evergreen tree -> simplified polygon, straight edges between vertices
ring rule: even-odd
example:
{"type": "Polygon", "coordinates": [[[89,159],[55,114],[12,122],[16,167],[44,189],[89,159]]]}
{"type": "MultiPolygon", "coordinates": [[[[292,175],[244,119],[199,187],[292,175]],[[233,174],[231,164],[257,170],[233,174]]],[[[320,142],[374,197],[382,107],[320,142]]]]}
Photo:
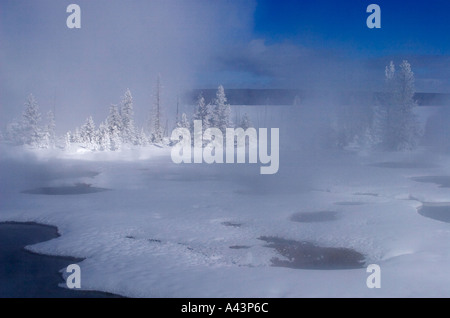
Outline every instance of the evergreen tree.
{"type": "Polygon", "coordinates": [[[414,81],[414,74],[411,69],[410,65],[407,61],[403,61],[400,66],[397,72],[394,64],[391,60],[385,71],[386,87],[386,93],[383,97],[379,105],[375,110],[373,131],[379,135],[375,139],[380,140],[380,144],[387,150],[408,150],[413,149],[417,146],[422,133],[419,123],[416,116],[412,110],[418,105],[414,99],[415,90],[414,81]]]}
{"type": "Polygon", "coordinates": [[[127,89],[121,103],[122,105],[120,114],[122,121],[121,133],[122,139],[124,143],[132,144],[136,144],[136,134],[133,117],[134,115],[133,105],[133,101],[131,93],[129,89],[127,89]]]}
{"type": "Polygon", "coordinates": [[[200,93],[197,99],[197,106],[194,114],[192,119],[195,120],[200,120],[202,121],[202,125],[203,131],[211,126],[210,125],[210,124],[212,120],[212,116],[211,105],[205,103],[205,100],[202,93],[200,93]]]}
{"type": "Polygon", "coordinates": [[[71,142],[74,143],[80,143],[82,142],[80,134],[80,129],[77,127],[76,127],[74,132],[75,133],[71,134],[71,142]]]}
{"type": "Polygon", "coordinates": [[[122,127],[123,122],[120,114],[116,105],[111,105],[109,114],[107,118],[107,122],[106,122],[111,142],[112,142],[112,149],[110,150],[117,150],[115,146],[113,146],[113,144],[119,143],[119,141],[121,145],[122,141],[120,137],[121,137],[122,127]],[[114,138],[114,143],[113,141],[114,138]]]}
{"type": "Polygon", "coordinates": [[[118,132],[114,131],[111,133],[109,133],[110,145],[110,150],[115,151],[120,151],[122,147],[122,141],[118,132]]]}
{"type": "Polygon", "coordinates": [[[145,128],[142,128],[140,133],[137,134],[137,144],[140,146],[147,146],[149,143],[149,141],[144,129],[145,128]]]}
{"type": "Polygon", "coordinates": [[[215,127],[220,129],[224,133],[226,132],[226,128],[232,127],[231,117],[231,109],[229,104],[227,104],[227,99],[222,84],[218,88],[216,95],[216,98],[214,102],[214,108],[212,116],[212,120],[210,122],[211,127],[215,127]]]}
{"type": "Polygon", "coordinates": [[[164,131],[161,122],[162,118],[161,99],[162,88],[160,75],[158,74],[156,85],[155,94],[154,96],[155,98],[149,124],[151,135],[152,142],[157,143],[161,143],[163,140],[163,135],[164,131]]]}
{"type": "Polygon", "coordinates": [[[177,123],[177,127],[182,128],[187,128],[189,131],[190,127],[190,123],[188,119],[187,120],[187,116],[184,112],[183,114],[182,112],[181,121],[177,123]]]}
{"type": "Polygon", "coordinates": [[[72,138],[71,133],[69,130],[65,135],[65,145],[64,149],[67,151],[69,151],[71,148],[71,142],[72,138]]]}
{"type": "Polygon", "coordinates": [[[54,113],[51,111],[50,110],[47,114],[47,121],[46,134],[48,139],[48,143],[50,148],[54,148],[56,143],[56,139],[55,128],[56,126],[54,113]]]}
{"type": "Polygon", "coordinates": [[[98,137],[98,144],[99,150],[104,151],[109,151],[111,148],[111,144],[109,132],[107,124],[103,123],[102,122],[99,126],[98,133],[97,131],[98,137]]]}
{"type": "Polygon", "coordinates": [[[81,128],[80,135],[82,143],[84,144],[86,148],[93,150],[97,150],[98,146],[97,134],[96,131],[94,122],[91,116],[89,116],[86,121],[84,125],[81,128]]]}
{"type": "Polygon", "coordinates": [[[42,130],[40,126],[41,116],[38,105],[33,95],[30,94],[25,104],[25,109],[22,115],[21,135],[19,138],[23,140],[23,143],[33,146],[38,147],[41,145],[42,139],[42,130]]]}

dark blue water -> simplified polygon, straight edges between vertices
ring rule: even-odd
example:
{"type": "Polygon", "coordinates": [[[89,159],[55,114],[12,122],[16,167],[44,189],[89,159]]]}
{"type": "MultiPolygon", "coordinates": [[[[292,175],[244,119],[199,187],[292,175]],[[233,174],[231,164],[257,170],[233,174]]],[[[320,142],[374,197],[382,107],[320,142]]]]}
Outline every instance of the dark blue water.
{"type": "Polygon", "coordinates": [[[440,204],[424,203],[422,207],[418,209],[419,214],[426,217],[436,220],[448,223],[450,223],[450,204],[440,204]]]}
{"type": "MultiPolygon", "coordinates": [[[[81,259],[66,257],[57,257],[35,254],[25,250],[25,246],[49,240],[59,236],[55,227],[36,224],[34,223],[0,223],[0,298],[14,298],[18,297],[23,298],[98,298],[121,297],[116,295],[101,292],[73,290],[59,287],[58,284],[65,283],[59,270],[66,268],[70,264],[81,262],[81,259]]],[[[81,267],[81,282],[83,281],[81,267]]]]}

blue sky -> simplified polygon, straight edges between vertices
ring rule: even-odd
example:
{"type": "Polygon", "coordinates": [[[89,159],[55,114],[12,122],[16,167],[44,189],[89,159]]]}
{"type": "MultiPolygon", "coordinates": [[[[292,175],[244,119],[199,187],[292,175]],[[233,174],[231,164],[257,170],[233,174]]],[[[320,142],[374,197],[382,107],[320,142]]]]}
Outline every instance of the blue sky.
{"type": "Polygon", "coordinates": [[[256,8],[254,34],[258,37],[263,37],[272,42],[277,42],[289,39],[301,45],[305,45],[317,48],[331,48],[350,50],[365,56],[373,56],[389,54],[449,54],[450,43],[448,36],[450,25],[448,19],[450,12],[450,1],[444,0],[416,1],[373,1],[361,0],[339,1],[321,0],[315,1],[287,0],[283,1],[265,0],[259,0],[256,8]],[[366,27],[367,6],[372,3],[378,4],[382,10],[382,29],[370,29],[366,27]]]}
{"type": "Polygon", "coordinates": [[[0,130],[13,118],[19,116],[27,94],[33,93],[44,111],[57,106],[62,126],[70,127],[92,114],[97,122],[105,118],[110,104],[117,103],[128,87],[135,98],[136,114],[145,119],[152,102],[153,89],[157,74],[161,74],[164,87],[163,97],[170,110],[176,103],[176,96],[190,88],[213,88],[222,83],[226,88],[279,88],[357,90],[379,90],[383,82],[384,67],[392,60],[398,65],[403,58],[409,60],[416,75],[417,90],[431,92],[450,92],[450,57],[449,24],[450,0],[408,1],[368,1],[364,0],[346,1],[318,0],[314,1],[230,0],[57,0],[1,0],[0,8],[0,130]],[[66,24],[66,7],[71,3],[79,4],[82,12],[81,29],[67,29],[66,24]],[[381,29],[368,29],[366,25],[366,6],[373,2],[381,6],[381,29]]]}
{"type": "Polygon", "coordinates": [[[450,42],[447,37],[450,32],[450,23],[448,17],[450,10],[450,1],[444,0],[416,1],[369,1],[365,0],[339,1],[322,0],[314,1],[287,0],[283,1],[258,0],[255,6],[250,44],[247,48],[241,48],[240,54],[231,53],[224,58],[228,76],[246,78],[250,86],[270,86],[296,88],[306,88],[313,83],[314,88],[322,85],[345,89],[380,89],[385,65],[391,60],[398,64],[404,59],[409,60],[416,74],[418,91],[450,92],[449,66],[450,42]],[[366,12],[367,6],[372,3],[378,4],[381,9],[381,29],[369,29],[366,24],[366,20],[370,13],[366,12]],[[234,69],[233,62],[239,66],[234,69]],[[298,78],[303,74],[303,80],[298,78]]]}

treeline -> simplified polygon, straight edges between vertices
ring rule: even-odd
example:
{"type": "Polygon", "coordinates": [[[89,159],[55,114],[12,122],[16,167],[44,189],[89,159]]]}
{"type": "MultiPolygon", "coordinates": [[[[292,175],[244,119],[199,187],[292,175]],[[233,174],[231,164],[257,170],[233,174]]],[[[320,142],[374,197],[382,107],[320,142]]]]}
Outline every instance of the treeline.
{"type": "MultiPolygon", "coordinates": [[[[3,138],[16,145],[27,145],[38,148],[63,148],[68,150],[81,147],[93,151],[118,151],[125,146],[170,145],[168,121],[163,119],[164,108],[161,99],[161,78],[157,77],[153,104],[146,127],[135,127],[133,99],[130,89],[126,91],[119,104],[110,106],[108,116],[97,126],[90,115],[84,124],[57,138],[55,131],[55,117],[52,111],[48,113],[44,121],[35,99],[32,94],[27,99],[21,119],[8,125],[6,134],[3,138]]],[[[397,69],[392,61],[385,69],[385,89],[383,94],[377,98],[374,105],[369,103],[363,107],[355,104],[339,105],[334,121],[316,133],[320,135],[327,135],[327,146],[333,145],[340,148],[377,149],[392,151],[413,149],[418,146],[423,132],[413,109],[417,106],[414,96],[415,92],[414,75],[408,62],[404,60],[397,69]]],[[[245,129],[253,126],[247,114],[235,119],[237,123],[232,122],[231,109],[226,96],[224,88],[220,85],[213,100],[207,102],[201,93],[198,97],[191,117],[185,113],[179,114],[177,109],[174,128],[179,127],[187,128],[193,131],[193,120],[201,120],[203,130],[213,127],[218,128],[224,133],[226,128],[241,127],[245,129]]],[[[293,119],[287,118],[279,124],[287,127],[302,126],[293,119]]],[[[302,104],[294,106],[302,108],[302,104]]]]}
{"type": "MultiPolygon", "coordinates": [[[[120,151],[124,146],[131,147],[147,146],[153,144],[170,146],[171,142],[168,136],[167,121],[163,126],[163,108],[161,100],[161,81],[158,75],[155,92],[153,106],[146,127],[137,128],[135,124],[133,99],[131,91],[127,89],[119,104],[110,106],[108,116],[97,127],[92,116],[88,116],[84,124],[68,132],[58,138],[55,133],[56,122],[53,112],[48,112],[46,122],[44,123],[37,103],[33,95],[29,94],[21,119],[8,124],[5,140],[17,145],[26,145],[36,148],[62,148],[68,150],[72,150],[80,147],[92,151],[120,151]]],[[[216,98],[207,104],[201,94],[198,98],[197,105],[190,119],[186,113],[178,114],[178,104],[174,127],[181,127],[193,129],[193,120],[201,120],[204,128],[217,127],[224,131],[228,127],[234,127],[231,118],[231,109],[228,103],[223,86],[219,85],[216,98]]],[[[237,127],[247,128],[253,126],[247,114],[244,114],[237,127]]]]}

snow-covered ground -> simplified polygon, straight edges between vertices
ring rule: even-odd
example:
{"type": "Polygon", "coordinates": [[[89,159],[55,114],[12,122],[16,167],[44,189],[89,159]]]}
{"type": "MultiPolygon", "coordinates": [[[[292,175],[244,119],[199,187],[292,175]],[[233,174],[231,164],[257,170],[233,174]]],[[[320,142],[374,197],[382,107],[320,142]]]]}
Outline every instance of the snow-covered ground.
{"type": "Polygon", "coordinates": [[[360,155],[348,152],[306,154],[301,152],[280,152],[280,171],[274,175],[259,175],[259,165],[227,164],[173,164],[168,148],[149,147],[139,150],[125,150],[119,153],[86,153],[34,150],[0,145],[0,221],[31,221],[58,226],[61,237],[28,247],[31,251],[53,255],[66,255],[87,258],[80,263],[83,289],[105,291],[132,297],[450,297],[450,224],[422,216],[418,211],[423,202],[450,202],[450,189],[431,183],[413,181],[412,177],[450,175],[450,157],[420,152],[360,155]],[[331,270],[297,269],[271,266],[273,257],[284,258],[273,248],[267,247],[261,236],[278,237],[291,240],[311,242],[319,246],[351,248],[365,255],[365,265],[378,264],[381,268],[381,289],[368,289],[366,268],[331,270]],[[45,187],[73,186],[75,184],[110,189],[102,192],[68,195],[44,195],[25,193],[21,191],[45,187]],[[291,217],[297,212],[335,211],[336,219],[328,221],[304,223],[291,221],[291,217]],[[229,248],[242,245],[246,248],[229,248]]]}

